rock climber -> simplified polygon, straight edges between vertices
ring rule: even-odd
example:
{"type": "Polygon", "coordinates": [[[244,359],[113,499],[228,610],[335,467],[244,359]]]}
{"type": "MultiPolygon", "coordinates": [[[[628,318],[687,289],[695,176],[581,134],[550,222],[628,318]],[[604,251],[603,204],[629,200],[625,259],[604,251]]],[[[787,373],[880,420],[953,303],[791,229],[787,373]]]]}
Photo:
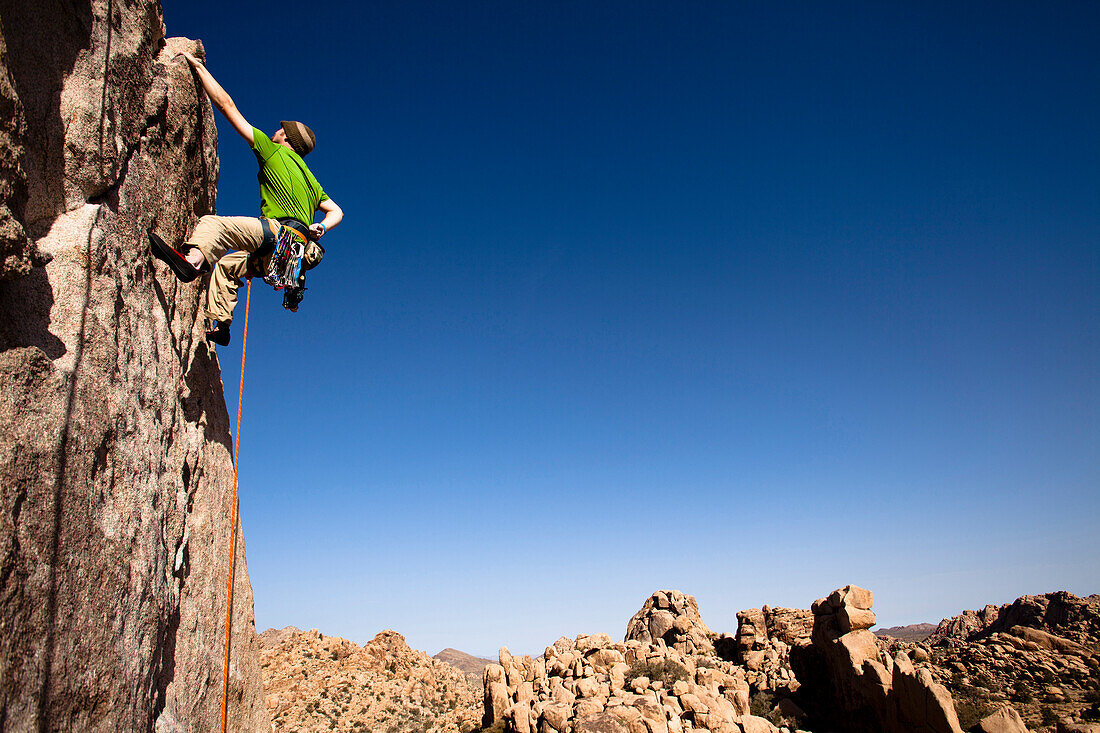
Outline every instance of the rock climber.
{"type": "MultiPolygon", "coordinates": [[[[304,243],[303,267],[308,270],[319,262],[325,250],[316,242],[342,221],[343,211],[324,191],[302,159],[315,147],[315,135],[309,127],[298,121],[283,121],[280,128],[270,138],[246,120],[229,95],[195,56],[186,52],[181,54],[191,66],[212,103],[227,119],[239,135],[247,141],[257,158],[261,200],[259,217],[205,215],[201,217],[189,239],[177,251],[149,232],[153,253],[168,264],[180,281],[189,282],[212,269],[205,306],[207,340],[219,345],[227,345],[239,286],[249,271],[249,255],[268,256],[279,236],[292,236],[304,243]],[[325,214],[320,222],[313,223],[317,210],[325,214]]],[[[297,300],[290,304],[284,298],[284,306],[296,311],[297,300]]]]}

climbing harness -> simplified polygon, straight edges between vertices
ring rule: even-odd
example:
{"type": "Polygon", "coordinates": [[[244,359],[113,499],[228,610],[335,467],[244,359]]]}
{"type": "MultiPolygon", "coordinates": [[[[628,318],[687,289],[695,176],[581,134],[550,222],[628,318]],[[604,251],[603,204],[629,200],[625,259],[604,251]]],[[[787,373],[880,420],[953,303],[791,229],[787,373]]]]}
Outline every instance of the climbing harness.
{"type": "Polygon", "coordinates": [[[251,284],[251,278],[249,278],[246,294],[246,306],[242,343],[241,374],[238,401],[238,411],[236,427],[233,491],[229,573],[227,599],[222,708],[221,713],[221,732],[226,733],[231,631],[232,627],[232,607],[235,567],[235,546],[237,527],[239,520],[238,491],[238,476],[241,416],[242,412],[245,358],[246,353],[251,284]]]}
{"type": "Polygon", "coordinates": [[[307,228],[295,219],[280,220],[277,230],[267,218],[261,218],[264,235],[263,243],[256,253],[260,260],[267,256],[267,265],[259,267],[263,280],[277,290],[284,290],[283,307],[295,313],[304,295],[305,272],[318,264],[325,251],[319,244],[309,241],[307,228]]]}

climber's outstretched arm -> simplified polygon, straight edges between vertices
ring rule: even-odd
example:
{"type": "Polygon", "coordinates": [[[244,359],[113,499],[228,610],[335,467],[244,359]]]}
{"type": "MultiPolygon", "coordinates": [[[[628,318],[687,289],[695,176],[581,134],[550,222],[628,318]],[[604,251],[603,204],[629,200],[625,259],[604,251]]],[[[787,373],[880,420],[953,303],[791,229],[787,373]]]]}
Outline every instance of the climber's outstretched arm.
{"type": "Polygon", "coordinates": [[[342,209],[331,199],[327,199],[319,203],[318,209],[326,214],[322,222],[315,223],[310,226],[311,235],[314,240],[320,239],[327,231],[335,227],[342,221],[343,215],[342,209]]]}
{"type": "Polygon", "coordinates": [[[219,109],[241,137],[245,139],[251,147],[253,141],[253,127],[240,113],[231,97],[220,85],[200,61],[190,53],[184,52],[182,54],[194,70],[213,105],[219,109]]]}

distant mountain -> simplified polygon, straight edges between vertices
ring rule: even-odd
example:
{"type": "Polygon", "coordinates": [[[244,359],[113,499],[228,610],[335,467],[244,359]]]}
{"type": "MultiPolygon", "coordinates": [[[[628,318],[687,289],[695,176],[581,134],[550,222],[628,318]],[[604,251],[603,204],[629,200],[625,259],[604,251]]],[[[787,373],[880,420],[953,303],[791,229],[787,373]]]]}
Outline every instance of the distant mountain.
{"type": "Polygon", "coordinates": [[[480,682],[485,667],[496,662],[495,660],[477,657],[471,655],[452,648],[446,648],[432,658],[450,665],[465,673],[468,677],[475,678],[480,682]]]}
{"type": "Polygon", "coordinates": [[[879,637],[889,637],[905,641],[914,642],[919,642],[924,640],[938,628],[935,624],[925,623],[918,623],[905,626],[898,626],[886,628],[881,628],[874,631],[875,635],[879,637]]]}

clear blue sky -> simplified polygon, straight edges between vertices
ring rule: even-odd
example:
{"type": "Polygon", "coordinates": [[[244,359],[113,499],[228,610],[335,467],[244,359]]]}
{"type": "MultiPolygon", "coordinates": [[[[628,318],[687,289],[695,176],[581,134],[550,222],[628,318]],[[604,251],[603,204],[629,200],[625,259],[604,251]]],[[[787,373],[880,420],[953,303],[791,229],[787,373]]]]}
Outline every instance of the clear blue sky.
{"type": "MultiPolygon", "coordinates": [[[[704,619],[717,631],[735,631],[737,610],[767,604],[803,607],[849,581],[873,588],[882,626],[933,620],[1031,592],[1100,593],[1100,45],[1100,4],[1078,3],[552,2],[217,3],[167,2],[167,34],[203,39],[213,72],[251,122],[272,133],[286,117],[307,122],[319,140],[307,162],[347,217],[324,241],[328,253],[296,315],[259,282],[253,290],[241,456],[241,504],[258,627],[295,625],[364,642],[384,627],[398,630],[418,649],[537,652],[559,636],[605,631],[617,636],[653,589],[675,587],[698,596],[704,619]]],[[[255,214],[259,208],[253,155],[221,117],[219,214],[255,214]]],[[[236,400],[241,323],[221,356],[228,403],[236,400]]]]}

